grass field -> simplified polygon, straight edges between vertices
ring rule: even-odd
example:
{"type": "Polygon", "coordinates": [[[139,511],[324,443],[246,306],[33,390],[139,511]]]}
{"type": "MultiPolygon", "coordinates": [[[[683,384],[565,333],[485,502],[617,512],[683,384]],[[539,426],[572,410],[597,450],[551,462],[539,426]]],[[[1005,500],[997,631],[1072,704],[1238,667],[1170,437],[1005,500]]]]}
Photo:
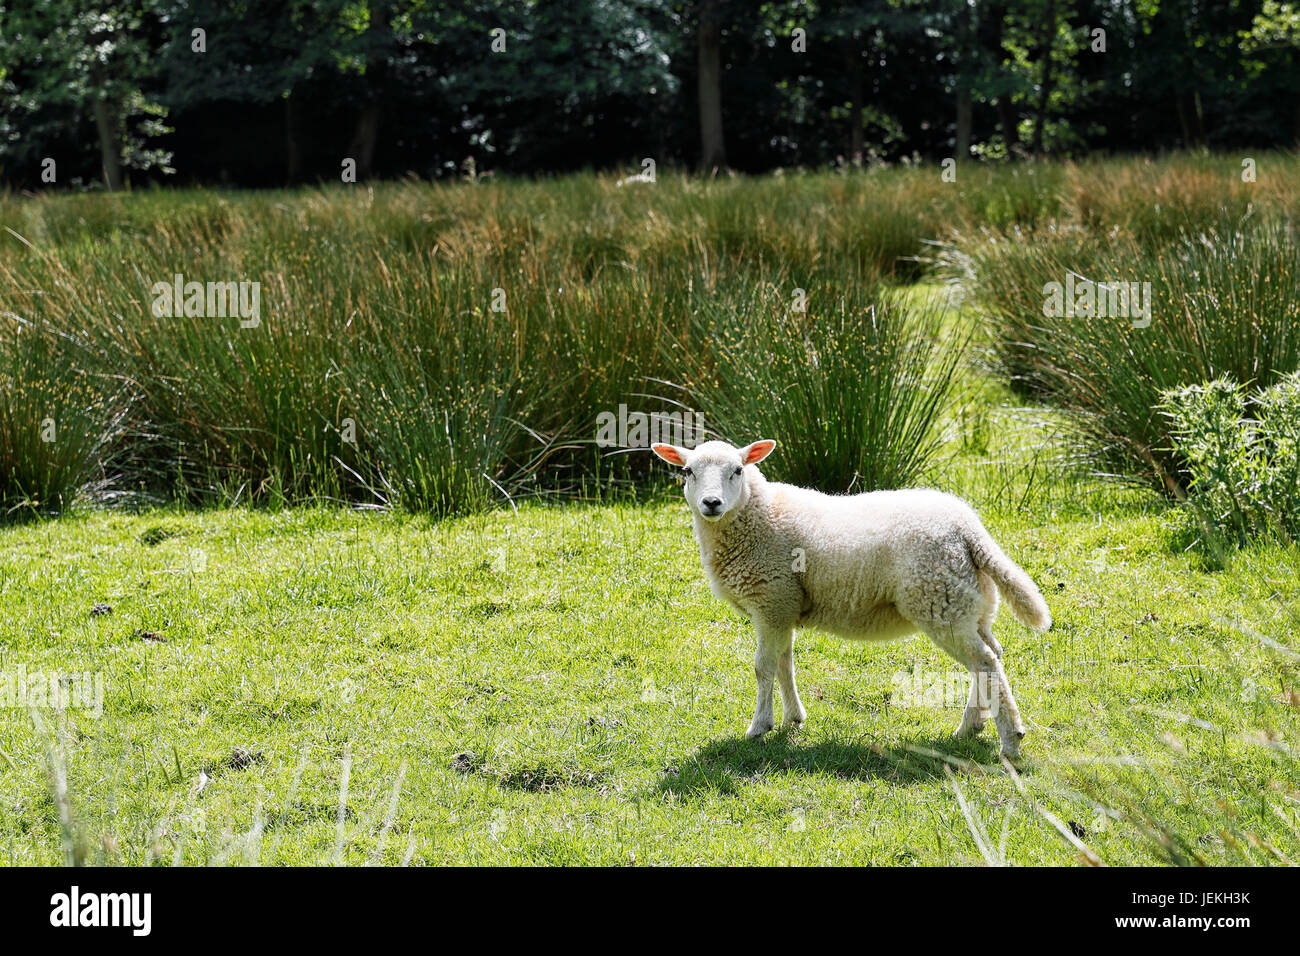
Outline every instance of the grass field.
{"type": "MultiPolygon", "coordinates": [[[[921,170],[704,184],[681,178],[624,199],[608,181],[380,188],[369,201],[323,191],[263,198],[197,195],[0,200],[16,239],[0,255],[0,311],[22,319],[0,342],[0,494],[13,519],[0,525],[0,678],[99,675],[103,708],[0,706],[0,861],[11,864],[406,863],[1269,864],[1300,861],[1300,570],[1297,544],[1259,541],[1226,555],[1207,553],[1189,516],[1141,472],[1105,477],[1075,402],[1008,380],[1004,336],[1031,311],[1043,268],[1070,264],[1050,238],[1116,230],[1151,258],[1243,204],[1232,157],[971,172],[971,186],[947,191],[921,170]],[[884,428],[878,439],[909,462],[910,481],[962,494],[1043,589],[1056,625],[1036,636],[1003,612],[996,628],[1028,732],[1019,766],[1002,765],[991,726],[978,741],[954,741],[967,677],[923,637],[872,646],[801,633],[794,652],[809,724],[756,742],[742,739],[753,705],[751,626],[708,592],[682,499],[645,453],[603,459],[588,443],[593,416],[679,368],[680,349],[705,340],[707,356],[685,384],[717,427],[783,428],[767,475],[815,472],[868,483],[882,453],[851,439],[811,466],[809,457],[854,405],[933,387],[937,410],[884,428]],[[256,337],[200,320],[151,321],[145,289],[190,249],[203,268],[267,282],[267,323],[256,337]],[[857,393],[844,342],[941,369],[857,393]],[[937,272],[958,283],[968,305],[946,307],[948,289],[923,282],[925,238],[947,240],[937,272]],[[331,428],[353,408],[373,444],[351,456],[331,428]],[[788,290],[801,281],[814,293],[806,325],[787,324],[788,290]],[[512,296],[509,317],[491,320],[484,303],[499,280],[512,296]],[[81,444],[34,438],[47,413],[81,444]],[[795,346],[765,365],[763,349],[793,327],[795,346]],[[334,253],[360,234],[373,267],[334,253]],[[352,508],[378,486],[393,493],[383,511],[352,508]],[[553,457],[535,461],[523,436],[550,440],[553,457]],[[441,395],[455,411],[435,421],[426,406],[441,395]]],[[[1246,308],[1232,334],[1287,320],[1281,292],[1246,308]]],[[[1272,176],[1249,201],[1283,216],[1295,181],[1272,176]]],[[[1179,354],[1152,348],[1147,375],[1174,382],[1179,354]]],[[[1226,264],[1215,288],[1234,290],[1250,279],[1226,264]]],[[[1193,338],[1218,327],[1199,317],[1193,338]]]]}

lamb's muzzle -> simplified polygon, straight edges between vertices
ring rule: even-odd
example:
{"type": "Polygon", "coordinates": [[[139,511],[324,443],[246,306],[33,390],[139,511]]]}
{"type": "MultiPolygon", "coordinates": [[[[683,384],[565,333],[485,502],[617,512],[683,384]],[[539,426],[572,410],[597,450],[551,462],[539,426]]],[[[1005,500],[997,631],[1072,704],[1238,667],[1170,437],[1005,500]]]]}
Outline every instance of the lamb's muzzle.
{"type": "Polygon", "coordinates": [[[762,439],[740,449],[715,440],[690,449],[660,443],[652,446],[656,456],[683,469],[685,497],[692,510],[694,531],[712,591],[752,619],[758,637],[754,664],[758,685],[756,706],[747,736],[760,736],[773,727],[773,687],[779,679],[785,724],[802,723],[807,717],[795,683],[792,652],[794,627],[811,627],[850,639],[881,640],[921,631],[971,672],[971,689],[957,733],[977,734],[990,714],[994,717],[1004,754],[1015,758],[1025,729],[1002,664],[1002,647],[991,632],[1000,592],[1025,626],[1040,630],[1050,627],[1050,611],[1033,581],[993,540],[972,508],[954,496],[927,489],[880,491],[851,496],[835,496],[766,480],[756,466],[774,450],[776,442],[762,439]]]}

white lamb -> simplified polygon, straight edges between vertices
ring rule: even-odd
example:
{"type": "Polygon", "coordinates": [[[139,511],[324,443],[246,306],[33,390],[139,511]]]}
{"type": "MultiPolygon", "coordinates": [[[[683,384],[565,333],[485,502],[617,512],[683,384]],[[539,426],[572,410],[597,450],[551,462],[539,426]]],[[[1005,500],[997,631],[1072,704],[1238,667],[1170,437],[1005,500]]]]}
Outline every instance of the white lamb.
{"type": "Polygon", "coordinates": [[[1026,732],[1000,659],[1003,651],[991,631],[1001,591],[1018,619],[1033,629],[1044,630],[1052,623],[1049,610],[1035,583],[995,543],[972,508],[953,495],[925,489],[883,491],[839,497],[765,479],[756,466],[775,448],[775,441],[761,440],[739,449],[718,440],[689,449],[661,443],[651,446],[658,457],[685,470],[685,491],[703,564],[713,592],[750,618],[757,632],[757,703],[747,736],[760,737],[773,727],[773,681],[779,677],[786,725],[803,722],[807,716],[796,687],[792,656],[794,627],[811,627],[849,639],[884,640],[922,631],[972,673],[971,688],[957,735],[977,735],[992,710],[1004,754],[1013,759],[1026,732]]]}

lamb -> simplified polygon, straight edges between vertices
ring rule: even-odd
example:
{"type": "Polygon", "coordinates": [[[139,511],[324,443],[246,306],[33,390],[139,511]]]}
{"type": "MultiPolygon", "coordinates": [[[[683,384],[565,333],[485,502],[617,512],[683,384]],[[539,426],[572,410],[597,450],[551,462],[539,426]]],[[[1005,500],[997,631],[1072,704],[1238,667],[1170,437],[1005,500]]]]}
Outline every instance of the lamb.
{"type": "Polygon", "coordinates": [[[995,543],[972,508],[956,496],[928,489],[892,490],[839,497],[765,479],[757,467],[776,447],[773,440],[760,440],[741,448],[711,440],[691,449],[658,442],[651,447],[659,458],[684,470],[686,499],[692,510],[694,532],[712,592],[750,618],[756,630],[757,702],[746,736],[756,739],[773,728],[773,683],[779,678],[785,725],[802,724],[807,717],[796,686],[792,657],[794,628],[813,628],[849,639],[882,641],[921,631],[971,672],[971,686],[957,735],[978,735],[992,710],[1003,754],[1014,760],[1026,731],[1001,661],[1002,649],[991,630],[1001,592],[1017,618],[1035,631],[1050,628],[1051,614],[1036,584],[995,543]]]}

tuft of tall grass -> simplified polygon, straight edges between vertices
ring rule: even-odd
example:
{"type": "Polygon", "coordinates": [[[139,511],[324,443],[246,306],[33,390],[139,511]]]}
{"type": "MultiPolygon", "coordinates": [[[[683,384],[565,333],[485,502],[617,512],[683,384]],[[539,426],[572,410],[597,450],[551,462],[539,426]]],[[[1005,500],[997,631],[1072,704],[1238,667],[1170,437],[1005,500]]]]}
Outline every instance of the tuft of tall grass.
{"type": "Polygon", "coordinates": [[[1294,199],[1294,186],[1285,184],[1284,177],[1294,172],[1295,156],[1274,155],[1258,158],[1264,169],[1256,169],[1256,181],[1243,181],[1240,156],[1220,157],[1192,153],[1158,161],[1147,160],[1088,162],[1069,167],[1060,187],[1064,223],[1101,237],[1117,233],[1147,246],[1185,236],[1194,236],[1225,222],[1239,222],[1253,210],[1284,213],[1294,199]]]}
{"type": "Polygon", "coordinates": [[[0,312],[0,445],[0,514],[18,517],[57,514],[70,508],[76,501],[106,490],[111,485],[112,451],[123,430],[128,405],[120,388],[92,371],[86,344],[64,333],[22,319],[14,313],[0,312]]]}
{"type": "Polygon", "coordinates": [[[672,344],[672,358],[683,367],[683,384],[717,431],[737,442],[774,437],[784,446],[770,470],[785,480],[834,492],[865,491],[906,486],[925,470],[938,446],[937,420],[951,389],[965,341],[945,334],[945,315],[939,307],[913,308],[883,288],[862,284],[844,288],[828,281],[808,290],[809,310],[793,311],[790,300],[774,290],[755,289],[743,303],[719,298],[702,303],[694,314],[689,336],[672,344]]]}
{"type": "Polygon", "coordinates": [[[441,516],[486,508],[492,501],[516,491],[546,442],[535,440],[526,424],[548,395],[549,365],[529,363],[528,340],[512,313],[490,311],[488,289],[480,298],[477,286],[459,275],[432,282],[403,283],[382,307],[366,309],[361,318],[357,344],[343,373],[345,394],[339,414],[352,428],[354,472],[376,499],[386,504],[441,516]]]}

